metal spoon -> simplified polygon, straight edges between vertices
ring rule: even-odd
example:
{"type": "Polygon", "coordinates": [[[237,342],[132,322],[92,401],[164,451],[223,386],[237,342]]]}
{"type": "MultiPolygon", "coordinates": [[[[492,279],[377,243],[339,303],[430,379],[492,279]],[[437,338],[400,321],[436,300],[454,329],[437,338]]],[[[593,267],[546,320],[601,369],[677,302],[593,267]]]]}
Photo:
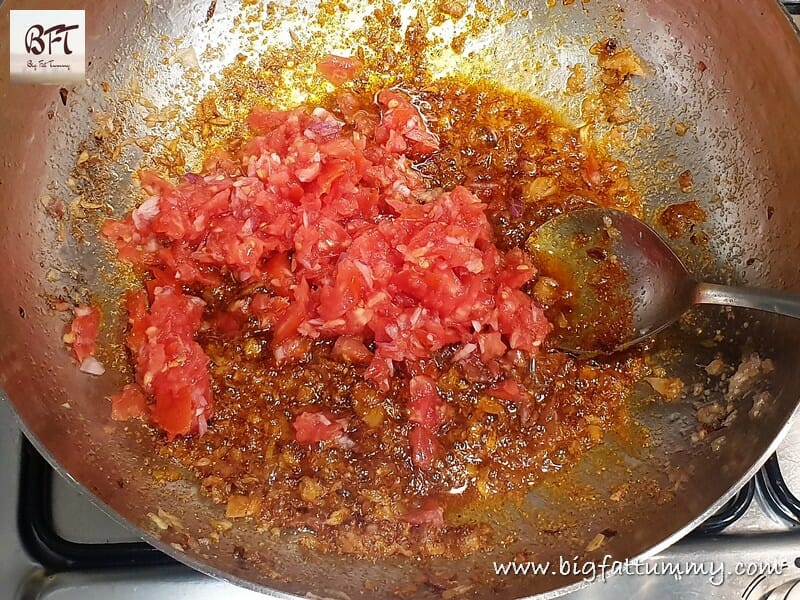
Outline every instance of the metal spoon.
{"type": "Polygon", "coordinates": [[[559,285],[548,313],[555,326],[551,339],[554,346],[578,354],[611,352],[624,349],[642,341],[669,326],[694,304],[711,304],[745,307],[800,318],[800,295],[770,290],[734,287],[695,281],[664,239],[642,221],[624,212],[601,208],[588,208],[561,215],[545,223],[528,239],[527,246],[534,255],[543,274],[551,277],[559,285]]]}

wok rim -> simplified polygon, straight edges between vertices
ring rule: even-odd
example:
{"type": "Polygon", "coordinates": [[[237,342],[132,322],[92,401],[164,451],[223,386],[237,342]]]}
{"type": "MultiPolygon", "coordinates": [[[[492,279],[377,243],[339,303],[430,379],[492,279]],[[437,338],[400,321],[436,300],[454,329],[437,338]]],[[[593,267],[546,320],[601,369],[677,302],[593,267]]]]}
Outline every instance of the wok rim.
{"type": "MultiPolygon", "coordinates": [[[[197,572],[217,580],[274,598],[294,599],[300,597],[229,573],[170,545],[124,517],[67,471],[27,425],[6,392],[0,386],[0,398],[11,407],[20,430],[52,468],[75,489],[81,493],[96,507],[124,529],[175,560],[197,572]]],[[[786,416],[778,433],[759,457],[730,488],[700,514],[665,538],[629,560],[635,561],[646,560],[652,558],[678,542],[716,512],[748,482],[752,479],[782,443],[800,413],[800,395],[796,396],[793,409],[786,416]]],[[[519,598],[550,600],[587,587],[592,583],[583,580],[533,596],[519,598]]],[[[774,0],[770,4],[781,11],[791,26],[796,39],[800,40],[800,28],[787,12],[779,0],[774,0]]]]}

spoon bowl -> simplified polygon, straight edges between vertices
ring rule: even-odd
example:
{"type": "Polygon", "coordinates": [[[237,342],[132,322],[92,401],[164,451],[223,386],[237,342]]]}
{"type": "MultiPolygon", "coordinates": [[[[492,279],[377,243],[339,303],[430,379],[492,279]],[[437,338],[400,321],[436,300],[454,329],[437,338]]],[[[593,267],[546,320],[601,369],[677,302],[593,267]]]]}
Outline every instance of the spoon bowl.
{"type": "Polygon", "coordinates": [[[663,238],[644,222],[625,212],[603,208],[587,208],[560,215],[543,224],[528,240],[527,247],[534,255],[542,273],[558,282],[560,297],[549,309],[555,316],[551,341],[555,347],[577,354],[612,353],[639,343],[661,331],[675,321],[694,304],[716,304],[746,307],[800,318],[800,295],[774,291],[698,283],[663,238]]]}

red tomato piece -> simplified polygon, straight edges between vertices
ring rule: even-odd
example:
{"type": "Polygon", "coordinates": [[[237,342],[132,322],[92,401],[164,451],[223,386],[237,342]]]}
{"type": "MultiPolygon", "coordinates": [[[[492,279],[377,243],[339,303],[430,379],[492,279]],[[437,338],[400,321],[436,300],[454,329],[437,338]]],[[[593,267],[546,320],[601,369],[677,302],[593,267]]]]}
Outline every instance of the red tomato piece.
{"type": "Polygon", "coordinates": [[[434,499],[428,498],[423,501],[419,507],[409,510],[404,517],[405,521],[416,526],[423,525],[427,525],[437,529],[441,529],[445,527],[444,512],[440,503],[434,499]]]}
{"type": "Polygon", "coordinates": [[[277,366],[281,366],[299,362],[309,354],[312,344],[312,340],[297,336],[288,338],[279,344],[274,346],[273,353],[277,366]]]}
{"type": "Polygon", "coordinates": [[[410,420],[432,431],[436,430],[444,421],[445,406],[433,379],[425,375],[419,375],[412,378],[409,383],[409,398],[410,420]]]}
{"type": "Polygon", "coordinates": [[[194,432],[203,433],[212,410],[213,399],[207,367],[209,360],[194,338],[200,327],[204,308],[203,300],[177,292],[169,287],[159,287],[154,290],[154,298],[148,310],[144,305],[143,292],[135,293],[129,296],[128,303],[130,327],[128,337],[128,344],[135,357],[137,377],[145,392],[153,396],[154,402],[150,408],[153,422],[168,434],[169,439],[194,432]]]}
{"type": "Polygon", "coordinates": [[[384,144],[388,151],[403,153],[407,150],[417,156],[426,156],[439,149],[439,139],[427,129],[421,114],[405,95],[395,90],[384,90],[378,94],[378,102],[384,108],[380,124],[375,131],[375,139],[380,144],[384,144]]]}
{"type": "Polygon", "coordinates": [[[273,342],[276,346],[291,336],[296,335],[300,326],[308,317],[308,308],[310,300],[310,289],[307,281],[304,277],[294,291],[294,300],[283,314],[282,320],[275,329],[273,335],[273,342]]]}
{"type": "Polygon", "coordinates": [[[121,393],[110,396],[112,404],[111,416],[113,420],[120,421],[126,421],[133,418],[140,418],[145,419],[149,413],[146,397],[141,387],[135,384],[127,384],[123,389],[121,393]]]}
{"type": "Polygon", "coordinates": [[[77,360],[81,362],[86,358],[94,354],[97,337],[98,337],[101,317],[98,308],[82,305],[76,308],[74,312],[75,315],[69,327],[69,330],[65,336],[66,343],[70,344],[77,360]]]}
{"type": "Polygon", "coordinates": [[[430,430],[418,424],[414,424],[409,434],[412,462],[419,468],[427,470],[433,467],[442,450],[437,438],[430,430]]]}
{"type": "Polygon", "coordinates": [[[295,438],[298,443],[306,445],[311,445],[319,442],[332,441],[343,437],[348,423],[348,419],[334,416],[334,415],[325,411],[314,412],[310,411],[303,411],[295,419],[292,425],[295,430],[295,438]]]}
{"type": "Polygon", "coordinates": [[[502,286],[497,294],[499,331],[508,337],[509,345],[512,349],[519,349],[528,352],[535,352],[542,339],[539,334],[538,315],[541,311],[532,302],[529,296],[520,290],[502,286]]]}
{"type": "Polygon", "coordinates": [[[291,287],[295,284],[295,279],[291,269],[287,252],[280,252],[275,254],[263,264],[263,270],[264,277],[272,289],[278,294],[282,296],[289,296],[291,287]]]}
{"type": "Polygon", "coordinates": [[[504,263],[504,268],[500,275],[499,279],[506,285],[513,288],[518,288],[522,286],[532,279],[536,273],[533,263],[530,257],[526,252],[519,248],[512,248],[505,256],[504,263]]]}
{"type": "Polygon", "coordinates": [[[488,363],[492,360],[503,356],[506,352],[507,348],[505,344],[502,340],[502,335],[498,332],[481,333],[476,336],[480,352],[481,359],[484,363],[488,363]]]}
{"type": "Polygon", "coordinates": [[[137,354],[146,341],[145,327],[147,312],[147,294],[141,290],[136,290],[128,293],[125,299],[125,307],[128,314],[128,318],[129,328],[126,340],[129,347],[134,354],[137,354]]]}
{"type": "Polygon", "coordinates": [[[368,349],[360,338],[353,336],[343,335],[337,338],[332,351],[333,356],[346,362],[358,364],[366,364],[370,363],[374,356],[368,349]]]}
{"type": "Polygon", "coordinates": [[[514,378],[507,378],[502,381],[490,387],[487,391],[491,396],[501,399],[516,402],[526,401],[530,398],[530,394],[523,388],[519,384],[514,378]]]}
{"type": "Polygon", "coordinates": [[[337,266],[334,284],[322,287],[320,291],[318,314],[327,322],[341,317],[353,309],[362,297],[362,291],[365,286],[364,275],[352,261],[344,260],[337,266]]]}
{"type": "Polygon", "coordinates": [[[269,329],[274,328],[277,324],[281,322],[290,305],[289,299],[278,296],[273,296],[263,293],[258,293],[253,296],[250,305],[250,311],[259,321],[260,328],[269,329]]]}
{"type": "Polygon", "coordinates": [[[330,82],[337,87],[354,78],[359,72],[363,65],[358,59],[350,57],[343,57],[329,54],[320,61],[317,65],[317,71],[330,82]]]}
{"type": "Polygon", "coordinates": [[[190,433],[197,423],[190,391],[182,387],[175,388],[163,386],[155,395],[155,402],[152,412],[152,417],[155,423],[167,433],[169,440],[179,435],[186,435],[190,433]]]}

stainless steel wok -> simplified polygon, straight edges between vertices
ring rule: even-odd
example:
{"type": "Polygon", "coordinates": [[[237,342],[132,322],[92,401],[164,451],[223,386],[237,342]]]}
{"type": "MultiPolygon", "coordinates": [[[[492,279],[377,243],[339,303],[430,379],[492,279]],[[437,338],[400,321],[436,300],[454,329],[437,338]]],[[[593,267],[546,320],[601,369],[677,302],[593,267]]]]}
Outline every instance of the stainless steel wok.
{"type": "MultiPolygon", "coordinates": [[[[704,386],[707,376],[703,368],[718,351],[734,364],[750,350],[775,361],[767,399],[754,411],[752,394],[738,398],[725,428],[703,440],[697,439],[696,408],[725,391],[665,403],[644,386],[635,402],[636,418],[651,429],[647,448],[633,448],[610,439],[574,469],[531,491],[530,516],[512,518],[517,542],[460,560],[362,560],[310,552],[289,540],[274,538],[244,520],[214,542],[209,522],[223,511],[198,495],[196,486],[183,481],[156,486],[151,473],[165,466],[155,455],[151,438],[132,427],[110,422],[106,396],[123,378],[113,369],[99,380],[80,373],[60,341],[65,315],[52,309],[47,299],[55,295],[78,298],[115,289],[114,273],[97,244],[58,240],[58,227],[43,207],[42,196],[73,198],[67,182],[77,157],[109,114],[116,135],[145,133],[145,108],[129,98],[133,81],[158,108],[175,103],[184,114],[211,84],[210,77],[240,53],[253,57],[264,47],[290,45],[293,38],[312,39],[330,51],[349,51],[347,35],[375,5],[354,3],[339,27],[318,31],[313,0],[294,3],[295,10],[222,0],[126,2],[115,0],[8,1],[0,8],[1,32],[8,31],[9,8],[86,8],[88,81],[60,93],[58,87],[11,85],[5,68],[0,76],[2,146],[0,152],[0,271],[4,285],[0,300],[0,383],[31,439],[60,472],[94,495],[100,505],[165,552],[201,571],[254,589],[337,598],[440,597],[512,598],[552,592],[579,584],[580,576],[496,576],[491,564],[522,556],[542,561],[575,556],[588,560],[608,553],[617,558],[652,555],[690,531],[752,475],[774,449],[795,408],[800,387],[800,323],[779,317],[713,308],[699,310],[659,341],[657,348],[680,347],[683,352],[658,355],[672,373],[704,386]],[[167,59],[177,46],[163,40],[180,37],[177,47],[195,47],[202,75],[186,79],[183,65],[167,59]],[[609,499],[610,491],[627,482],[631,492],[617,502],[609,499]],[[605,530],[603,547],[591,553],[586,544],[605,530]],[[235,17],[264,10],[263,23],[235,17]]],[[[480,65],[485,76],[535,94],[560,107],[573,122],[579,122],[578,103],[562,94],[569,66],[579,62],[593,66],[587,43],[611,36],[631,45],[646,63],[650,74],[637,83],[633,102],[654,131],[626,152],[651,218],[665,204],[686,199],[674,183],[677,173],[690,168],[695,181],[693,194],[708,212],[708,251],[678,248],[702,278],[800,291],[800,144],[800,41],[782,9],[770,0],[633,0],[622,3],[599,0],[549,8],[543,0],[510,0],[506,9],[491,1],[494,12],[528,9],[505,24],[490,27],[466,45],[472,56],[442,55],[437,65],[442,72],[480,65]],[[686,135],[676,135],[675,122],[689,124],[686,135]]],[[[118,215],[132,204],[131,170],[142,156],[132,144],[98,171],[106,186],[105,198],[118,215]]],[[[159,136],[170,136],[171,122],[161,126],[159,136]]],[[[0,55],[7,56],[7,40],[3,32],[0,55]]],[[[445,23],[443,36],[459,32],[445,23]]],[[[415,0],[401,10],[416,12],[415,0]]]]}

